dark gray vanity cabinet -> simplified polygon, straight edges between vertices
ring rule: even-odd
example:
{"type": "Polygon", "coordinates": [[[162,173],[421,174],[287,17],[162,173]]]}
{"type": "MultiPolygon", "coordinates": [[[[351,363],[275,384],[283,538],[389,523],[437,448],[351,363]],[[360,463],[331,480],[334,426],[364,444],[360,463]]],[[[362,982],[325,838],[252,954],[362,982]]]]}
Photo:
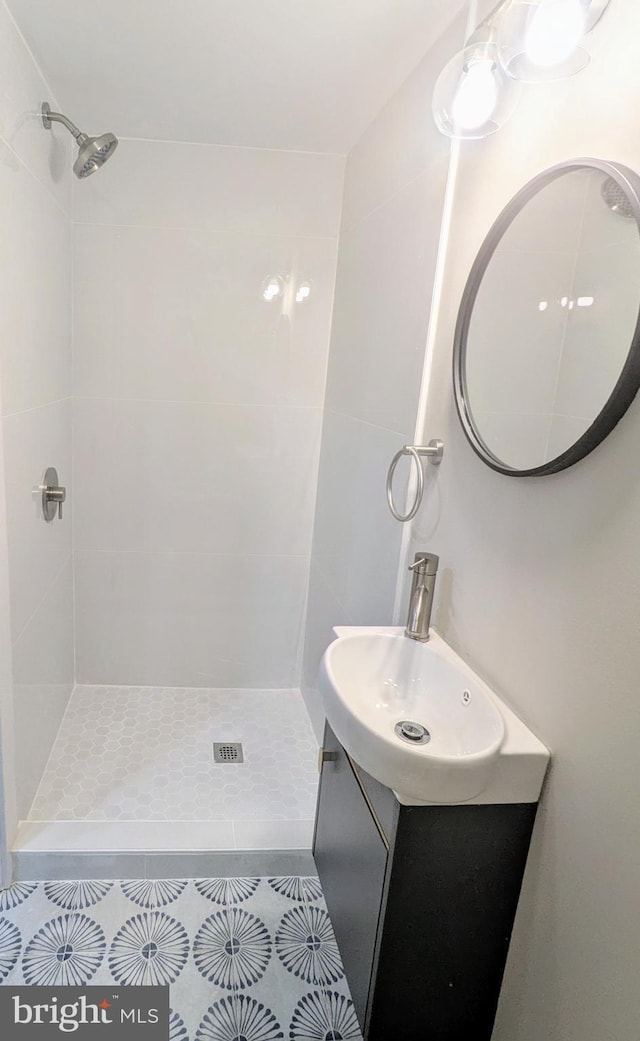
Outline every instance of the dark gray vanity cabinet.
{"type": "Polygon", "coordinates": [[[365,1041],[489,1041],[536,810],[536,804],[407,807],[400,804],[391,791],[369,776],[350,759],[327,724],[314,839],[314,856],[365,1041]]]}

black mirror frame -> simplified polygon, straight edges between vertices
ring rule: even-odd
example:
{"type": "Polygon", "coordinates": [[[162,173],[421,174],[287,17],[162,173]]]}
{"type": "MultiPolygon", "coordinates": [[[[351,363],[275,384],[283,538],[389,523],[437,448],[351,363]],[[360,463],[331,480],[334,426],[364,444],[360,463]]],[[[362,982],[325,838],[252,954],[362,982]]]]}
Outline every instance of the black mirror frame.
{"type": "Polygon", "coordinates": [[[474,424],[469,406],[465,370],[467,338],[474,305],[485,271],[499,243],[509,226],[530,199],[549,183],[568,172],[588,168],[596,169],[613,178],[628,196],[640,236],[640,176],[621,164],[587,158],[560,163],[544,171],[526,184],[510,201],[494,223],[483,242],[473,264],[464,289],[457,320],[454,339],[453,368],[454,394],[458,415],[467,439],[478,456],[495,471],[510,476],[521,477],[550,475],[572,466],[593,451],[610,433],[628,409],[640,386],[640,285],[639,294],[638,317],[625,363],[611,394],[598,415],[582,436],[559,456],[540,466],[522,470],[508,467],[486,446],[474,424]]]}

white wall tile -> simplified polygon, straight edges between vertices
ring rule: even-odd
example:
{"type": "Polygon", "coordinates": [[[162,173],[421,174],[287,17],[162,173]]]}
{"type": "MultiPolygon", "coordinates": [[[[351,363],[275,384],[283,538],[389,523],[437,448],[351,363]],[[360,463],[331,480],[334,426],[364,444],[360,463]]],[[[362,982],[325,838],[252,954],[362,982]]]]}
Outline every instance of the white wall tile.
{"type": "Polygon", "coordinates": [[[598,250],[581,250],[576,257],[573,297],[594,297],[591,307],[576,307],[570,312],[559,374],[555,408],[559,414],[594,419],[602,408],[621,374],[638,320],[638,287],[640,283],[640,245],[637,241],[614,244],[598,250]]]}
{"type": "Polygon", "coordinates": [[[32,494],[46,465],[58,465],[65,483],[71,482],[70,426],[71,360],[71,245],[70,222],[72,140],[60,126],[48,132],[41,123],[40,106],[44,100],[56,103],[4,5],[0,6],[0,65],[4,75],[0,100],[0,222],[3,230],[0,256],[0,372],[2,421],[0,443],[4,458],[0,504],[0,552],[6,553],[10,579],[2,582],[1,624],[10,619],[12,649],[1,645],[8,634],[0,623],[0,685],[5,797],[10,841],[15,827],[15,802],[20,813],[26,812],[70,692],[73,678],[73,637],[70,515],[55,529],[38,518],[32,494]]]}
{"type": "Polygon", "coordinates": [[[321,405],[323,398],[336,257],[336,241],[329,238],[292,239],[281,235],[237,234],[146,228],[112,228],[78,225],[75,230],[75,287],[74,370],[76,395],[271,404],[321,405]],[[261,296],[262,281],[274,275],[289,278],[285,299],[267,303],[261,296]],[[295,294],[303,281],[311,281],[311,294],[304,302],[296,302],[295,294]]]}
{"type": "Polygon", "coordinates": [[[71,337],[70,314],[71,274],[70,251],[71,247],[69,219],[52,200],[45,188],[35,180],[0,139],[0,223],[3,235],[3,249],[0,255],[0,279],[3,303],[0,313],[0,362],[3,372],[2,409],[5,414],[69,396],[71,381],[71,337]]]}
{"type": "Polygon", "coordinates": [[[187,552],[179,554],[78,552],[76,558],[77,677],[80,682],[167,686],[292,687],[297,680],[296,665],[307,580],[308,561],[305,557],[209,556],[187,552]]]}
{"type": "Polygon", "coordinates": [[[15,738],[16,748],[16,785],[20,816],[26,816],[73,688],[74,668],[73,612],[73,583],[72,560],[70,556],[15,642],[13,649],[15,738]]]}
{"type": "Polygon", "coordinates": [[[561,415],[552,415],[547,448],[547,458],[550,460],[555,458],[574,444],[586,431],[591,424],[590,420],[585,418],[561,415]]]}
{"type": "Polygon", "coordinates": [[[308,849],[312,846],[315,822],[311,819],[303,821],[276,821],[270,820],[234,822],[235,845],[238,850],[269,849],[308,849]]]}
{"type": "Polygon", "coordinates": [[[234,848],[234,832],[232,821],[136,821],[48,820],[43,822],[37,821],[24,821],[20,827],[17,846],[25,854],[40,852],[81,853],[89,851],[97,855],[108,852],[125,856],[140,853],[174,850],[188,856],[188,851],[227,850],[234,848]]]}
{"type": "MultiPolygon", "coordinates": [[[[398,435],[345,416],[327,411],[325,416],[313,546],[313,556],[338,601],[355,624],[387,624],[391,621],[402,527],[392,518],[387,506],[385,488],[387,470],[393,456],[403,442],[398,435]]],[[[403,474],[399,473],[397,495],[401,496],[403,474]]]]}
{"type": "Polygon", "coordinates": [[[474,409],[474,418],[476,426],[486,447],[506,466],[518,469],[527,469],[539,466],[551,456],[548,455],[550,435],[554,417],[551,411],[545,413],[489,412],[478,412],[474,409]]]}
{"type": "Polygon", "coordinates": [[[574,254],[579,246],[583,221],[586,194],[589,187],[590,174],[579,171],[572,171],[563,174],[545,185],[517,214],[504,233],[498,248],[507,251],[535,251],[547,254],[557,252],[574,254]]]}
{"type": "Polygon", "coordinates": [[[11,883],[11,865],[8,849],[17,824],[17,798],[15,768],[16,756],[12,651],[9,588],[9,557],[6,518],[6,494],[4,468],[4,455],[2,450],[3,432],[0,424],[0,590],[4,591],[0,597],[0,886],[5,887],[11,883]]]}
{"type": "Polygon", "coordinates": [[[62,684],[46,683],[41,686],[36,684],[16,684],[14,706],[15,746],[24,754],[19,755],[16,782],[18,801],[18,814],[20,819],[26,818],[39,784],[70,697],[71,685],[67,682],[62,684]]]}
{"type": "Polygon", "coordinates": [[[331,348],[327,385],[327,407],[397,431],[410,430],[414,422],[425,350],[429,310],[437,250],[444,185],[442,177],[424,174],[356,226],[341,236],[331,348]]]}
{"type": "Polygon", "coordinates": [[[73,497],[71,463],[71,403],[68,399],[5,417],[3,421],[5,449],[5,463],[10,560],[12,632],[16,640],[72,552],[72,509],[73,497]],[[56,466],[61,484],[67,487],[68,502],[63,506],[63,518],[47,523],[43,517],[39,487],[47,466],[56,466]]]}
{"type": "Polygon", "coordinates": [[[317,686],[318,672],[322,655],[333,638],[332,628],[337,625],[348,625],[351,620],[327,583],[320,568],[317,563],[312,562],[310,573],[302,681],[302,692],[317,740],[321,743],[324,730],[325,716],[322,699],[317,686]]]}
{"type": "Polygon", "coordinates": [[[469,327],[466,351],[466,372],[471,411],[549,413],[553,411],[557,377],[569,313],[567,300],[571,297],[575,252],[529,252],[500,250],[493,255],[480,285],[469,327]],[[567,306],[560,305],[564,297],[567,306]]]}
{"type": "Polygon", "coordinates": [[[13,666],[17,698],[19,685],[59,687],[67,684],[70,694],[73,683],[73,591],[72,562],[70,557],[48,590],[32,616],[13,645],[13,666]]]}
{"type": "Polygon", "coordinates": [[[0,66],[3,71],[3,89],[0,95],[0,135],[68,215],[71,208],[71,190],[73,142],[67,131],[59,125],[48,131],[43,127],[41,116],[41,102],[48,101],[55,112],[57,105],[48,85],[34,62],[4,3],[0,8],[0,66]]]}
{"type": "Polygon", "coordinates": [[[255,554],[309,554],[319,451],[321,413],[317,408],[281,408],[165,402],[77,399],[74,404],[75,476],[74,516],[76,549],[255,554]]]}
{"type": "Polygon", "coordinates": [[[332,155],[125,139],[120,142],[116,161],[105,167],[100,176],[74,186],[74,212],[76,221],[91,223],[203,229],[221,231],[246,231],[301,236],[336,236],[340,216],[344,157],[332,155]]]}
{"type": "Polygon", "coordinates": [[[464,45],[466,12],[462,11],[397,93],[391,98],[349,154],[346,168],[342,223],[342,230],[350,228],[372,210],[388,203],[395,193],[429,169],[434,181],[446,178],[449,160],[449,142],[437,129],[430,111],[433,88],[439,73],[451,56],[464,45]]]}
{"type": "Polygon", "coordinates": [[[118,306],[118,233],[115,228],[95,225],[82,226],[73,224],[73,396],[114,397],[120,382],[117,370],[120,354],[118,335],[120,324],[118,306]]]}
{"type": "MultiPolygon", "coordinates": [[[[385,489],[387,470],[394,455],[403,443],[412,442],[424,359],[449,159],[449,143],[436,132],[428,107],[433,85],[447,56],[459,48],[465,29],[460,18],[380,114],[348,157],[325,407],[304,654],[303,693],[319,737],[324,717],[316,685],[318,662],[331,636],[331,627],[341,621],[362,624],[392,622],[403,528],[388,511],[385,489]]],[[[397,469],[396,501],[403,504],[408,475],[404,464],[397,469]]]]}
{"type": "Polygon", "coordinates": [[[340,157],[142,141],[122,141],[115,163],[76,192],[74,342],[74,447],[78,617],[76,637],[79,673],[86,682],[103,682],[273,686],[297,683],[317,474],[344,162],[340,157]],[[109,572],[107,590],[128,580],[123,607],[115,595],[96,596],[86,575],[100,568],[109,572]],[[251,579],[236,606],[238,574],[247,577],[243,559],[251,559],[251,572],[277,578],[260,591],[251,579]],[[286,279],[284,299],[268,304],[259,296],[263,281],[274,275],[286,279]],[[266,629],[274,643],[257,656],[253,644],[266,629]],[[294,296],[302,281],[311,283],[310,298],[297,303],[294,296]],[[174,586],[184,609],[172,615],[174,586]],[[213,622],[220,638],[210,641],[213,622]]]}

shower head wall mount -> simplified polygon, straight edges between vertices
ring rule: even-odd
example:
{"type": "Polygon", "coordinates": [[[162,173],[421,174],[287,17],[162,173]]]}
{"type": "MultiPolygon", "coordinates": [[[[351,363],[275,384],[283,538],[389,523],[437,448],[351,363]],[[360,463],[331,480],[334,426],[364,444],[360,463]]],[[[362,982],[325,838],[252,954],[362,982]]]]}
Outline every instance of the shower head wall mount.
{"type": "Polygon", "coordinates": [[[82,179],[96,172],[112,155],[118,144],[118,140],[114,134],[110,132],[97,136],[91,137],[80,130],[74,123],[61,113],[53,112],[47,102],[43,102],[41,108],[42,121],[45,129],[52,129],[52,122],[58,122],[65,126],[75,139],[79,149],[79,153],[73,167],[74,172],[78,178],[82,179]]]}

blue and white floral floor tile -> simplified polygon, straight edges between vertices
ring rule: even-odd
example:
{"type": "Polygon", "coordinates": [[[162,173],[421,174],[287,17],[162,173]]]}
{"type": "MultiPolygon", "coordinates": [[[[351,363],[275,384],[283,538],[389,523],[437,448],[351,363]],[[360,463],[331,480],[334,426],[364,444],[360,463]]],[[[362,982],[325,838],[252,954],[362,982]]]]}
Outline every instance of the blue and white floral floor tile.
{"type": "Polygon", "coordinates": [[[179,880],[87,881],[20,883],[0,892],[0,984],[80,985],[116,982],[121,985],[169,984],[171,1010],[170,1041],[341,1041],[361,1041],[361,1035],[318,878],[287,877],[179,880]]]}

